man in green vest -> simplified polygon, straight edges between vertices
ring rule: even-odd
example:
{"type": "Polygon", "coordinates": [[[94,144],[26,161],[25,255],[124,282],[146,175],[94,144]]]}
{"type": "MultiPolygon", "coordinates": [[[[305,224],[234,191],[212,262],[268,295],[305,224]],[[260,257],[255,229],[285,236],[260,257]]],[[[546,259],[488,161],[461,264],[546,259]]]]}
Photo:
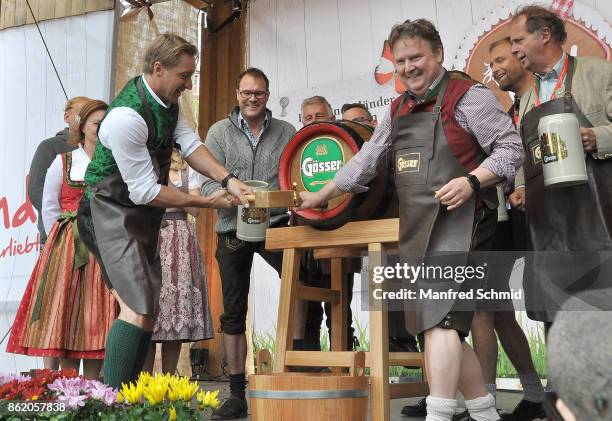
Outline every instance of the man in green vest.
{"type": "Polygon", "coordinates": [[[143,70],[144,74],[129,81],[111,104],[98,130],[99,141],[85,176],[88,188],[80,206],[78,220],[81,237],[97,258],[103,272],[106,283],[121,306],[119,317],[113,324],[107,338],[104,365],[104,381],[114,388],[137,378],[146,357],[157,311],[159,291],[161,283],[161,270],[157,245],[161,219],[166,207],[232,207],[239,201],[248,206],[244,194],[252,192],[249,188],[217,162],[179,113],[178,100],[183,91],[192,88],[191,78],[195,70],[196,47],[177,35],[163,34],[152,42],[145,53],[143,70]],[[193,169],[221,183],[224,189],[207,197],[193,196],[167,186],[172,147],[180,149],[183,157],[193,169]]]}

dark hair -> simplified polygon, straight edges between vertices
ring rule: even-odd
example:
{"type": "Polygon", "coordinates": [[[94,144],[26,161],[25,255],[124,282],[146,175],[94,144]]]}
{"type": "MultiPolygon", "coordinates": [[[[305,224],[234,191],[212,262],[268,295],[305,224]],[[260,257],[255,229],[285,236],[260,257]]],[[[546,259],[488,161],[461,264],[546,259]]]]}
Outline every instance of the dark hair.
{"type": "Polygon", "coordinates": [[[512,43],[511,40],[509,36],[508,36],[501,39],[499,39],[493,42],[489,45],[489,50],[488,48],[489,53],[491,53],[493,49],[500,45],[505,44],[503,43],[510,45],[511,47],[512,43]]]}
{"type": "Polygon", "coordinates": [[[245,70],[241,73],[240,74],[237,79],[237,89],[239,89],[239,86],[241,81],[244,76],[249,75],[253,77],[254,78],[260,78],[264,80],[266,84],[266,90],[269,91],[269,80],[263,71],[257,68],[251,67],[245,70]]]}
{"type": "Polygon", "coordinates": [[[439,49],[443,49],[443,45],[439,33],[433,24],[429,21],[425,19],[418,19],[413,21],[409,20],[397,25],[393,26],[388,38],[389,44],[392,50],[394,46],[401,38],[413,38],[417,37],[427,41],[434,52],[439,49]]]}
{"type": "Polygon", "coordinates": [[[368,118],[373,119],[373,117],[371,113],[367,107],[363,104],[359,103],[345,103],[341,108],[341,113],[343,114],[347,111],[354,108],[359,108],[364,110],[368,114],[368,118]]]}
{"type": "Polygon", "coordinates": [[[530,5],[517,10],[512,20],[516,20],[520,16],[526,16],[526,28],[529,33],[540,32],[546,27],[548,27],[553,38],[561,44],[565,42],[567,38],[567,34],[563,20],[551,10],[540,6],[530,5]]]}

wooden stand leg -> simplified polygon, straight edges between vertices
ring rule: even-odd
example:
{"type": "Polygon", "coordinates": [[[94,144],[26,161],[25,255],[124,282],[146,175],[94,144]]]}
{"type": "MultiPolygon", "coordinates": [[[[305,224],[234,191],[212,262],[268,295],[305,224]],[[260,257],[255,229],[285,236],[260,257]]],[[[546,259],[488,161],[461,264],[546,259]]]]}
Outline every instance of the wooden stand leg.
{"type": "Polygon", "coordinates": [[[299,270],[301,251],[296,249],[285,249],[283,253],[283,260],[277,326],[275,350],[275,356],[274,373],[281,373],[286,371],[285,363],[287,350],[292,350],[294,313],[297,302],[297,282],[299,275],[299,270]]]}
{"type": "MultiPolygon", "coordinates": [[[[370,370],[371,386],[371,421],[389,421],[390,417],[389,400],[390,400],[389,385],[389,373],[388,312],[384,301],[379,303],[381,308],[370,308],[370,342],[371,364],[370,370]]],[[[372,271],[375,266],[384,266],[386,263],[383,244],[379,243],[371,243],[368,248],[369,254],[368,264],[370,268],[369,272],[370,278],[369,287],[369,291],[378,286],[372,282],[372,271]]]]}
{"type": "MultiPolygon", "coordinates": [[[[344,272],[341,258],[333,258],[331,261],[331,289],[339,291],[339,300],[331,305],[331,351],[346,351],[347,314],[347,295],[346,286],[344,280],[344,272]]],[[[332,367],[332,373],[337,374],[341,372],[341,367],[332,367]]]]}

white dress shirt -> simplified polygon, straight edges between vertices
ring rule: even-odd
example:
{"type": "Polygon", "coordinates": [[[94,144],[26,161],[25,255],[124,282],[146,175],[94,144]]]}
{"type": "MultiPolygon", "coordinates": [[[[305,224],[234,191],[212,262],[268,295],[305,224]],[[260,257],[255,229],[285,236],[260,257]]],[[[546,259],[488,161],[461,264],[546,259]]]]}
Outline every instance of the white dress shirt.
{"type": "MultiPolygon", "coordinates": [[[[46,234],[48,235],[53,225],[59,218],[61,214],[61,207],[60,198],[64,172],[63,168],[62,155],[58,154],[47,171],[43,189],[42,206],[42,210],[41,214],[46,234]]],[[[74,181],[83,181],[86,170],[91,160],[84,150],[80,143],[78,149],[71,152],[72,158],[70,173],[70,179],[74,181]]]]}
{"type": "MultiPolygon", "coordinates": [[[[111,150],[121,175],[127,186],[130,198],[135,204],[140,205],[148,204],[159,194],[161,187],[158,183],[158,177],[155,172],[147,147],[148,131],[145,120],[133,109],[128,107],[117,107],[110,111],[101,124],[99,130],[99,141],[106,147],[111,150]]],[[[203,144],[196,133],[191,129],[183,116],[179,113],[178,123],[173,133],[173,139],[180,145],[183,158],[187,158],[196,149],[203,144]]],[[[148,85],[144,77],[142,77],[143,84],[155,100],[163,107],[169,108],[155,93],[148,85]]]]}

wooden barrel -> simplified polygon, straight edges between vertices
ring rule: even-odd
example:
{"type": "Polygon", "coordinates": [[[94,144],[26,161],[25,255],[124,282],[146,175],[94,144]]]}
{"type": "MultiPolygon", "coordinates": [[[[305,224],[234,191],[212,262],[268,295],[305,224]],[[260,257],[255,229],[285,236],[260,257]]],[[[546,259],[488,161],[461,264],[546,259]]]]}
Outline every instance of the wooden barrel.
{"type": "MultiPolygon", "coordinates": [[[[255,421],[284,420],[317,421],[366,421],[368,411],[368,378],[364,374],[365,369],[357,370],[351,370],[351,374],[311,373],[271,373],[270,369],[261,370],[261,364],[258,360],[258,374],[249,375],[249,392],[251,420],[255,421]]],[[[365,363],[365,354],[362,359],[365,363]]]]}
{"type": "MultiPolygon", "coordinates": [[[[338,122],[313,124],[303,128],[290,140],[282,154],[279,166],[279,183],[282,190],[292,189],[293,183],[296,183],[298,192],[306,190],[313,192],[318,191],[333,178],[337,171],[348,162],[371,137],[373,132],[371,127],[355,122],[343,120],[338,122]]],[[[388,158],[384,156],[378,167],[377,176],[369,183],[370,190],[362,194],[344,194],[330,201],[325,208],[296,211],[297,224],[309,225],[319,229],[335,229],[352,220],[376,219],[382,217],[396,217],[397,210],[389,211],[390,203],[398,203],[392,200],[394,193],[393,180],[388,158]]]]}

